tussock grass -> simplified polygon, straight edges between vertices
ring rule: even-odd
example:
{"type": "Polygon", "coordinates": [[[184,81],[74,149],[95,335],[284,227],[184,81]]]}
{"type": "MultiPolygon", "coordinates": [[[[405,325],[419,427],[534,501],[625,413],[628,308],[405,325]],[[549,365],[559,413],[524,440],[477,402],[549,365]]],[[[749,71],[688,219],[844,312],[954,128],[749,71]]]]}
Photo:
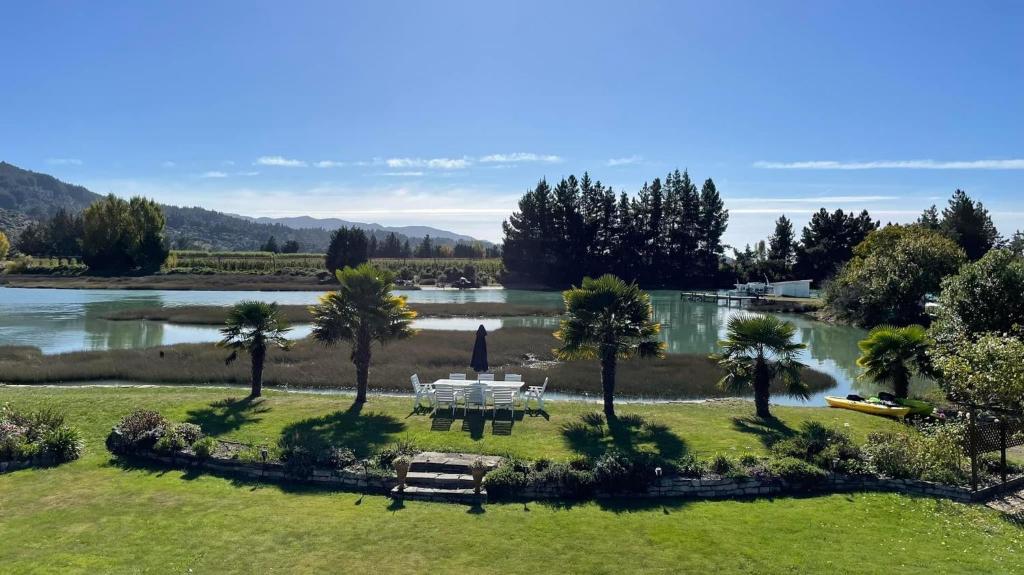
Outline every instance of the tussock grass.
{"type": "MultiPolygon", "coordinates": [[[[409,305],[422,317],[454,318],[459,317],[504,317],[549,316],[558,315],[561,311],[560,307],[490,302],[477,302],[473,303],[418,303],[409,305]]],[[[118,321],[135,320],[161,321],[179,324],[208,325],[221,325],[225,322],[227,308],[223,306],[183,306],[179,307],[152,307],[118,310],[99,316],[103,319],[118,321]]],[[[284,305],[279,307],[291,323],[307,323],[312,321],[306,305],[284,305]]]]}
{"type": "MultiPolygon", "coordinates": [[[[223,362],[228,352],[211,344],[186,344],[146,349],[69,353],[50,356],[21,348],[0,352],[0,381],[14,383],[113,380],[165,383],[249,383],[249,360],[244,354],[231,364],[223,362]]],[[[372,389],[409,391],[409,376],[416,372],[424,382],[444,377],[451,372],[467,372],[475,335],[472,331],[422,331],[410,339],[375,347],[369,382],[372,389]]],[[[488,335],[490,365],[495,373],[520,373],[528,383],[538,384],[546,377],[551,377],[550,391],[597,394],[601,392],[598,362],[584,361],[538,365],[535,360],[552,361],[551,349],[558,345],[550,330],[538,328],[503,328],[488,335]]],[[[665,360],[634,360],[619,362],[617,394],[677,398],[720,397],[728,395],[716,386],[724,372],[711,360],[702,355],[669,355],[665,360]]],[[[355,376],[347,345],[328,348],[310,340],[302,340],[289,352],[273,351],[268,355],[263,384],[270,386],[354,388],[355,376]]],[[[805,377],[813,390],[822,390],[836,385],[829,375],[805,369],[805,377]]]]}

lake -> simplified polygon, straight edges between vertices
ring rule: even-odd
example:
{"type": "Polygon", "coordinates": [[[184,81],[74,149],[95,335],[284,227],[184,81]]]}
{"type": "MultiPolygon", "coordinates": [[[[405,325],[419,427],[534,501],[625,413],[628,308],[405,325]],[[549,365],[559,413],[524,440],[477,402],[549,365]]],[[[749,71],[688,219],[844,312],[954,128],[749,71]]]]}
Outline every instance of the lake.
{"type": "MultiPolygon", "coordinates": [[[[0,345],[36,346],[48,354],[72,351],[140,348],[181,343],[212,342],[219,339],[218,328],[211,326],[188,326],[149,321],[110,321],[99,317],[114,311],[135,308],[170,307],[196,305],[230,305],[241,300],[252,299],[289,304],[312,304],[323,292],[184,291],[164,290],[85,290],[0,288],[0,345]]],[[[811,368],[833,375],[839,386],[811,398],[810,404],[822,405],[824,395],[868,394],[874,391],[874,387],[855,380],[860,371],[855,362],[858,355],[857,341],[865,336],[864,330],[819,322],[800,315],[783,315],[797,326],[799,340],[809,345],[803,359],[811,368]]],[[[710,303],[683,301],[677,291],[653,291],[652,298],[656,320],[663,324],[661,335],[668,353],[713,353],[730,316],[744,311],[710,303]]],[[[559,292],[516,290],[412,290],[400,292],[412,303],[501,302],[529,305],[558,305],[561,299],[559,292]]],[[[509,318],[423,318],[415,322],[418,329],[475,330],[481,323],[490,331],[510,326],[555,328],[558,319],[549,317],[513,317],[509,318]]],[[[309,333],[309,325],[294,326],[293,337],[303,337],[309,333]]],[[[779,403],[803,403],[779,397],[779,403]]]]}

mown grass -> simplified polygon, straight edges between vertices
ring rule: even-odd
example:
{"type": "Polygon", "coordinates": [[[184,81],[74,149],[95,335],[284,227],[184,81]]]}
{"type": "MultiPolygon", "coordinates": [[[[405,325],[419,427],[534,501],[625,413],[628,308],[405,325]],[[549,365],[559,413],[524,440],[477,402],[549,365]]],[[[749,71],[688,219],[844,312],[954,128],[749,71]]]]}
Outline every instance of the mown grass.
{"type": "MultiPolygon", "coordinates": [[[[248,358],[244,355],[230,365],[224,362],[228,352],[211,344],[183,344],[144,349],[78,352],[47,356],[21,348],[0,348],[0,382],[19,383],[113,380],[165,383],[247,383],[250,376],[248,358]]],[[[417,372],[423,381],[432,381],[453,372],[467,372],[475,337],[474,332],[422,330],[412,338],[375,347],[369,382],[374,389],[410,391],[409,376],[417,372]]],[[[503,328],[488,335],[489,363],[498,376],[506,372],[521,373],[527,382],[539,384],[547,377],[551,379],[550,391],[597,394],[601,390],[598,364],[593,361],[578,361],[544,365],[535,362],[553,359],[551,351],[557,344],[549,328],[503,328]]],[[[729,395],[716,385],[724,372],[704,355],[671,354],[660,360],[634,360],[619,362],[617,392],[624,395],[683,398],[718,397],[729,395]]],[[[272,386],[352,388],[356,382],[348,345],[326,348],[310,340],[301,340],[290,352],[272,351],[268,356],[263,383],[272,386]]],[[[832,377],[806,368],[803,375],[814,391],[835,386],[832,377]]]]}
{"type": "MultiPolygon", "coordinates": [[[[409,305],[421,317],[453,318],[458,317],[516,317],[549,316],[558,315],[561,311],[561,307],[491,302],[472,302],[468,303],[417,303],[409,305]]],[[[177,307],[147,307],[118,310],[99,316],[103,319],[118,321],[141,320],[160,321],[179,324],[206,325],[223,325],[226,318],[228,308],[224,306],[181,306],[177,307]]],[[[281,305],[280,309],[290,323],[309,323],[312,319],[307,305],[281,305]]]]}
{"type": "MultiPolygon", "coordinates": [[[[103,450],[102,439],[119,416],[137,406],[153,407],[180,421],[208,408],[230,393],[222,389],[65,389],[0,387],[0,400],[27,407],[47,405],[62,408],[86,436],[86,454],[81,460],[55,468],[20,471],[0,476],[0,551],[3,572],[120,573],[158,572],[201,573],[336,572],[413,573],[419,572],[534,573],[716,572],[724,573],[1014,573],[1024,568],[1024,531],[985,508],[888,494],[864,494],[713,502],[612,500],[580,504],[489,504],[473,510],[459,505],[407,502],[398,505],[385,498],[289,485],[262,485],[184,471],[122,465],[103,450]]],[[[418,415],[404,420],[405,400],[373,397],[363,412],[393,417],[406,429],[386,435],[428,442],[429,436],[459,436],[456,446],[531,454],[549,451],[541,437],[560,437],[556,427],[575,416],[573,404],[551,404],[549,420],[539,417],[517,422],[512,435],[472,438],[462,430],[428,431],[418,415]]],[[[760,449],[759,436],[738,430],[733,423],[753,410],[747,402],[719,405],[622,406],[623,413],[638,412],[669,429],[697,451],[721,451],[724,443],[760,449]]],[[[220,436],[240,438],[273,437],[288,426],[348,408],[351,399],[270,393],[261,412],[220,430],[220,436]]],[[[802,418],[839,418],[858,434],[893,423],[856,413],[806,408],[779,408],[780,421],[792,427],[802,418]]],[[[563,439],[557,449],[571,451],[563,439]]]]}

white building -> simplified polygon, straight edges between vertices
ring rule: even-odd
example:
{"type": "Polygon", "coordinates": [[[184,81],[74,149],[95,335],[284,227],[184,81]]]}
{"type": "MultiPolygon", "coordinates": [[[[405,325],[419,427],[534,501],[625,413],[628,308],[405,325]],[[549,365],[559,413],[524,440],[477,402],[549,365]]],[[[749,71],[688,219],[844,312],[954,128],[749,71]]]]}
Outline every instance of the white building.
{"type": "Polygon", "coordinates": [[[736,284],[736,292],[745,295],[771,295],[783,297],[797,297],[806,298],[811,297],[811,284],[812,280],[793,280],[768,283],[758,282],[751,282],[744,284],[736,284]]]}
{"type": "Polygon", "coordinates": [[[790,281],[773,282],[771,285],[773,295],[785,297],[794,297],[807,298],[811,296],[811,284],[812,280],[794,280],[790,281]]]}

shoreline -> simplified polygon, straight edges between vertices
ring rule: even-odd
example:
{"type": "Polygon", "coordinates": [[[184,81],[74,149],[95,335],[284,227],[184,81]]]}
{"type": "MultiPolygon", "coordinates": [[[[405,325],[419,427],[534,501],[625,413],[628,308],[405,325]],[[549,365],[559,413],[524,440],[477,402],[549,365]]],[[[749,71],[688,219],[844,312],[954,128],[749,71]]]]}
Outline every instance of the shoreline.
{"type": "MultiPolygon", "coordinates": [[[[205,291],[330,291],[338,285],[335,281],[322,282],[315,276],[260,274],[163,274],[139,276],[65,276],[38,274],[0,274],[0,287],[32,289],[87,289],[142,290],[205,291]]],[[[458,288],[429,286],[416,286],[412,288],[397,287],[395,291],[498,291],[506,289],[500,284],[462,290],[458,288]]]]}
{"type": "MultiPolygon", "coordinates": [[[[417,318],[474,318],[531,317],[556,317],[562,315],[562,309],[548,306],[514,304],[499,302],[471,302],[469,303],[413,303],[408,306],[417,312],[417,318]]],[[[111,321],[155,321],[179,325],[223,325],[227,315],[228,306],[200,305],[189,306],[140,308],[114,311],[99,315],[100,319],[111,321]]],[[[291,324],[308,323],[312,321],[308,305],[280,305],[280,309],[291,324]]]]}

